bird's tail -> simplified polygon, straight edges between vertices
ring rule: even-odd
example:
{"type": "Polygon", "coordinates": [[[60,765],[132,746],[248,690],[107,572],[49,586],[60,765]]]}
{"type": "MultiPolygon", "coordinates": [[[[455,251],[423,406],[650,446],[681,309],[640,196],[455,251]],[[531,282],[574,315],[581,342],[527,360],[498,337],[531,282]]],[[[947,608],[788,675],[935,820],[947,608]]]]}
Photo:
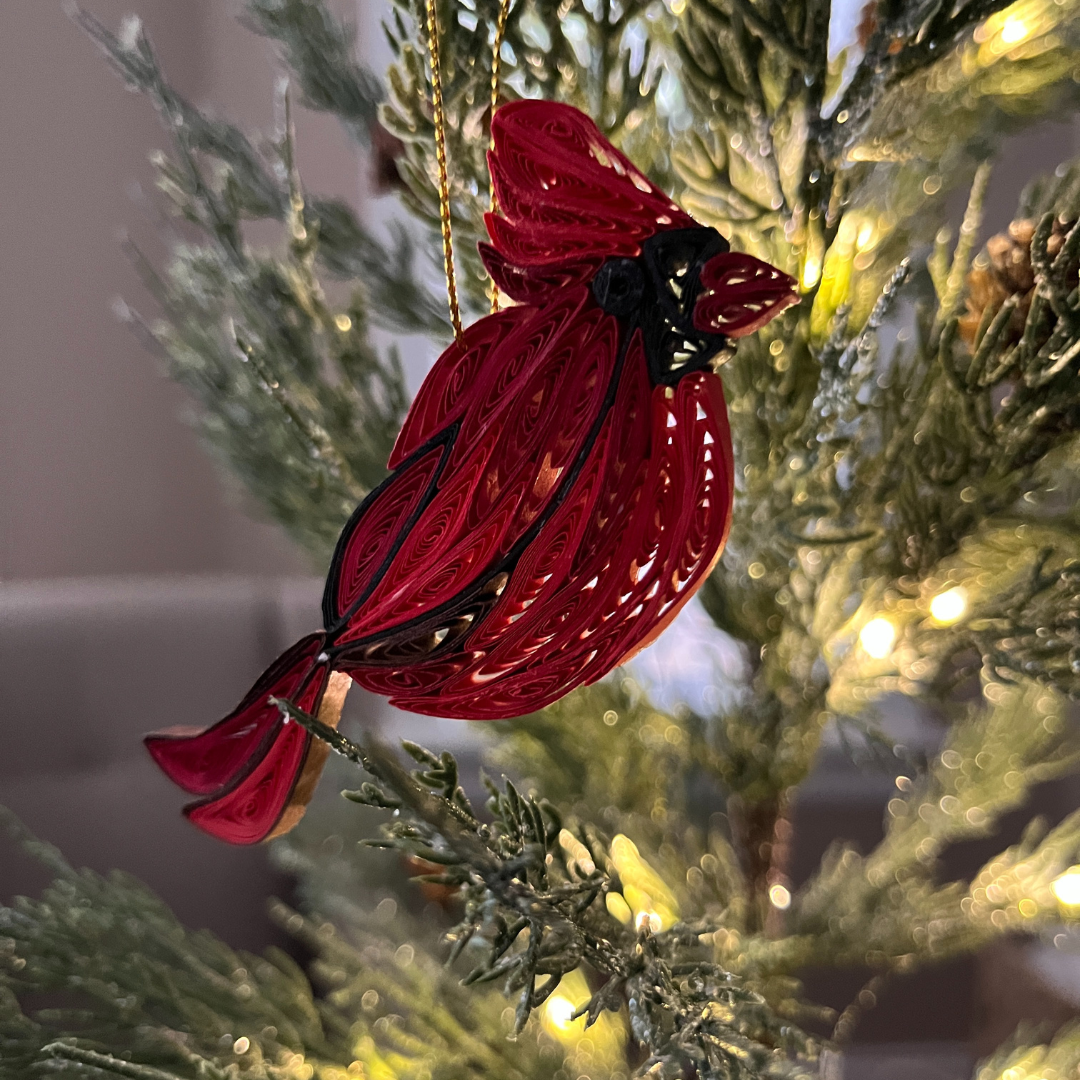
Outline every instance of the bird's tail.
{"type": "Polygon", "coordinates": [[[235,710],[217,724],[205,729],[174,728],[149,735],[144,742],[157,764],[179,787],[199,798],[185,808],[184,813],[199,829],[233,844],[252,844],[288,832],[302,817],[325,763],[329,749],[295,722],[285,721],[271,698],[286,699],[335,728],[351,681],[347,675],[331,672],[323,650],[326,635],[319,633],[304,638],[273,663],[235,710]]]}

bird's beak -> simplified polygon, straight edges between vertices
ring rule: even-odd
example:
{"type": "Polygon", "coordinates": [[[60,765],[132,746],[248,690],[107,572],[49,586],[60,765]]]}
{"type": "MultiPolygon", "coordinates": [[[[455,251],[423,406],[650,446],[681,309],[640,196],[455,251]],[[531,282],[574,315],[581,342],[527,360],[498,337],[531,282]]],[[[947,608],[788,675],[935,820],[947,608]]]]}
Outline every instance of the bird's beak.
{"type": "Polygon", "coordinates": [[[753,333],[787,308],[799,302],[796,280],[769,264],[744,253],[726,252],[715,256],[705,263],[700,272],[700,291],[694,307],[693,322],[695,328],[706,333],[721,334],[734,339],[753,333]]]}

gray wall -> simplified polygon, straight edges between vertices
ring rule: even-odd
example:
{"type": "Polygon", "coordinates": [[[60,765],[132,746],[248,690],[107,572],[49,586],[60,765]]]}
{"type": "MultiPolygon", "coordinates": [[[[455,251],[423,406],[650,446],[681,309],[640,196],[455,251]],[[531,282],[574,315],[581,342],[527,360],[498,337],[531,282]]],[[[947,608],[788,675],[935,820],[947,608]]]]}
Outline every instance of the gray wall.
{"type": "MultiPolygon", "coordinates": [[[[127,92],[94,47],[62,13],[60,0],[4,0],[0,5],[0,467],[0,580],[134,572],[234,571],[264,573],[296,572],[308,566],[278,529],[245,514],[242,496],[224,480],[180,418],[186,400],[112,314],[111,303],[121,294],[149,315],[154,312],[117,243],[124,227],[154,255],[162,253],[153,222],[149,150],[166,145],[156,117],[147,100],[127,92]],[[150,196],[132,197],[140,185],[150,196]]],[[[198,102],[212,101],[246,122],[269,125],[274,74],[267,43],[238,27],[229,0],[86,0],[85,6],[112,27],[129,10],[143,16],[168,72],[178,87],[198,102]]],[[[312,187],[357,201],[360,182],[359,164],[335,122],[302,112],[298,120],[302,173],[312,187]]]]}

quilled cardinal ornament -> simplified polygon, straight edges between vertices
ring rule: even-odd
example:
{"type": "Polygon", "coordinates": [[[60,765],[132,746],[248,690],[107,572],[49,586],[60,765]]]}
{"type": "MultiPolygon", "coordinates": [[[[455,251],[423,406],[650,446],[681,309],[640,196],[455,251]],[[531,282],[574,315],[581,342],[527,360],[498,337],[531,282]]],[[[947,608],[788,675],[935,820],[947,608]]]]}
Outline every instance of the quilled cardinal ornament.
{"type": "Polygon", "coordinates": [[[735,339],[755,331],[798,299],[793,279],[753,257],[731,252],[719,232],[698,224],[651,183],[577,109],[549,102],[517,101],[494,114],[489,162],[499,213],[489,214],[481,256],[497,287],[516,304],[480,319],[441,355],[418,393],[388,462],[392,473],[355,511],[337,543],[323,598],[324,630],[304,638],[274,663],[232,715],[198,734],[164,732],[147,738],[150,753],[170,778],[198,798],[184,812],[201,829],[232,843],[253,843],[289,830],[303,814],[327,752],[297,723],[284,722],[271,697],[285,698],[334,726],[351,679],[412,712],[480,720],[520,716],[598,679],[656,638],[708,576],[729,531],[733,489],[732,449],[721,382],[713,368],[735,339]]]}

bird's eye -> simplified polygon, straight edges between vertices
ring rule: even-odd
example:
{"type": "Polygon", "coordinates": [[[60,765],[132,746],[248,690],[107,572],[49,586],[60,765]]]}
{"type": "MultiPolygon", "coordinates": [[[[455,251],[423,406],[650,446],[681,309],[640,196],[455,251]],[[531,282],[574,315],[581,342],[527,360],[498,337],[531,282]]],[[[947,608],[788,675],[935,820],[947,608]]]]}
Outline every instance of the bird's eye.
{"type": "Polygon", "coordinates": [[[639,310],[644,294],[644,274],[637,260],[626,258],[611,258],[606,261],[597,272],[592,283],[593,295],[603,311],[617,317],[627,317],[639,310]]]}

